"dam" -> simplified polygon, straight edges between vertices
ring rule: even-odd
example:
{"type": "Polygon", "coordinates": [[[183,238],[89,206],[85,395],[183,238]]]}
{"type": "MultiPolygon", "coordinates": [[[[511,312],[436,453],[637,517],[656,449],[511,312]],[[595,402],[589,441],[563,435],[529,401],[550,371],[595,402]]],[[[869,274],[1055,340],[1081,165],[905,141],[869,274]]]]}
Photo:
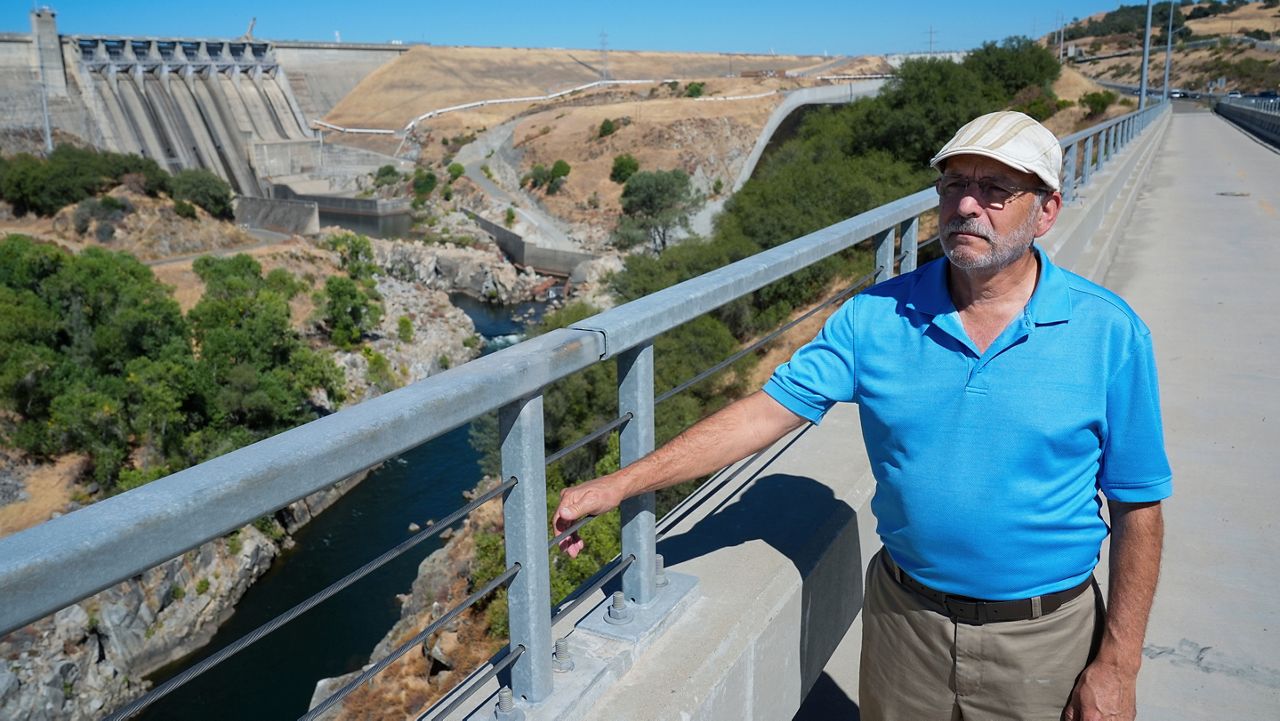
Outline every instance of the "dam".
{"type": "Polygon", "coordinates": [[[7,109],[0,130],[29,132],[41,128],[76,136],[98,149],[149,157],[170,173],[199,167],[218,175],[241,196],[271,198],[273,185],[298,185],[317,193],[339,195],[350,189],[352,178],[396,159],[351,147],[327,147],[310,121],[323,116],[368,74],[408,49],[402,46],[277,43],[247,36],[230,39],[58,34],[54,10],[44,7],[31,11],[31,34],[0,33],[0,101],[7,109]],[[298,68],[297,73],[286,73],[285,64],[298,68]]]}

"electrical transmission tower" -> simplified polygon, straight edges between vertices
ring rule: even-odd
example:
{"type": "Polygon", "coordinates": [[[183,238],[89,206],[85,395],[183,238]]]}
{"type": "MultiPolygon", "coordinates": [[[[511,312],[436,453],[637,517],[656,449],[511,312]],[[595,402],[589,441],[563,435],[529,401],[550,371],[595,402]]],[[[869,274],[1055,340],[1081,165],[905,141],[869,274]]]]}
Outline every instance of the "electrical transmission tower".
{"type": "Polygon", "coordinates": [[[612,79],[609,67],[608,34],[604,30],[600,34],[601,60],[602,65],[601,74],[601,80],[608,80],[612,79]]]}

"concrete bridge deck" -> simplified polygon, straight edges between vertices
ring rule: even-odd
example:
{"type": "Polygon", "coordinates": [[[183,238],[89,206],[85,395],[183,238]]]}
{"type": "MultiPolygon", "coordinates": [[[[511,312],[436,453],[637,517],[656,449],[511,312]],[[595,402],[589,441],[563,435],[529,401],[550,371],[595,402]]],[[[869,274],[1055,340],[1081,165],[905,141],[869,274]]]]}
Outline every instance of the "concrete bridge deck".
{"type": "Polygon", "coordinates": [[[1175,112],[1104,283],[1127,299],[1152,328],[1160,374],[1166,441],[1175,477],[1175,496],[1165,504],[1167,529],[1163,572],[1149,628],[1140,685],[1140,718],[1155,721],[1280,718],[1280,500],[1280,371],[1275,360],[1280,354],[1280,282],[1280,154],[1209,112],[1175,112]]]}

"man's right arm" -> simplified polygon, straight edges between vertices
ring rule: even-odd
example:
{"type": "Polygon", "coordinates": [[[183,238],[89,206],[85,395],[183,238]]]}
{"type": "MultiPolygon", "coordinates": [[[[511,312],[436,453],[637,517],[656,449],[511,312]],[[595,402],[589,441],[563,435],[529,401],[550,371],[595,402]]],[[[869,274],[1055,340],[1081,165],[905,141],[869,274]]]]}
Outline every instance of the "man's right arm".
{"type": "MultiPolygon", "coordinates": [[[[556,533],[562,533],[580,518],[589,515],[599,515],[615,508],[625,499],[707,475],[768,446],[806,421],[762,391],[757,391],[695,424],[663,446],[636,462],[614,473],[563,490],[553,523],[556,533]]],[[[574,557],[584,544],[576,534],[560,542],[561,548],[574,557]]]]}

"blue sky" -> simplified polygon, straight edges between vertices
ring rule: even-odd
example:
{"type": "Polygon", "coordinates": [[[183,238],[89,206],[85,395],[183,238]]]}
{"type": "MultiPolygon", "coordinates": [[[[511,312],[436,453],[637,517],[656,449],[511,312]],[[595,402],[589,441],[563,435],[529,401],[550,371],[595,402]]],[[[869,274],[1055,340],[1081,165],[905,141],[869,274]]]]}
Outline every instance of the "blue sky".
{"type": "MultiPolygon", "coordinates": [[[[815,54],[871,54],[928,50],[931,25],[936,49],[966,49],[1014,34],[1045,34],[1062,15],[1069,19],[1117,7],[1117,1],[1041,2],[960,2],[880,0],[876,2],[797,0],[789,2],[697,2],[670,0],[519,0],[452,0],[445,2],[394,0],[315,0],[311,2],[227,0],[164,2],[152,0],[65,0],[51,3],[63,34],[88,34],[235,37],[244,32],[251,18],[257,17],[256,38],[333,41],[337,32],[343,42],[427,42],[440,45],[599,48],[603,31],[613,49],[675,50],[815,54]],[[482,15],[467,11],[479,7],[482,15]]],[[[29,32],[29,0],[9,0],[0,11],[0,31],[29,32]]]]}

